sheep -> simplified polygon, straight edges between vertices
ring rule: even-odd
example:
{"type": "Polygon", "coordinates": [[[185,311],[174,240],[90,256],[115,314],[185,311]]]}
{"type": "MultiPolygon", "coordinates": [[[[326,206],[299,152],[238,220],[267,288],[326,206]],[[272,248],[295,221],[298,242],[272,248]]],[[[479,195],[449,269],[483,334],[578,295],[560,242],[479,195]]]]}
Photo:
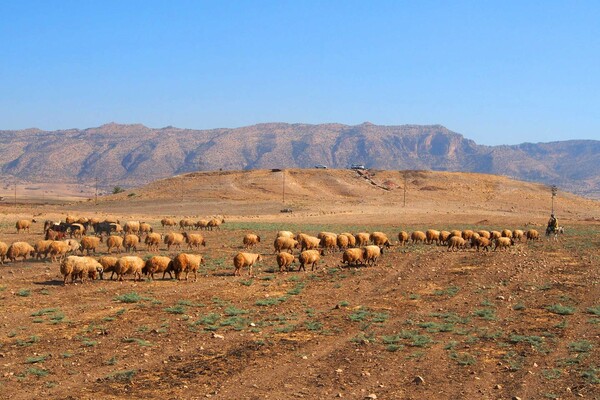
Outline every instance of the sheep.
{"type": "Polygon", "coordinates": [[[94,236],[87,236],[82,238],[79,249],[83,255],[84,251],[87,251],[87,255],[90,255],[90,251],[93,251],[95,254],[97,248],[100,244],[103,241],[102,236],[98,237],[94,236]]]}
{"type": "Polygon", "coordinates": [[[240,252],[234,256],[233,262],[235,270],[234,271],[234,276],[241,276],[241,269],[246,266],[248,266],[248,271],[249,275],[252,275],[252,269],[255,263],[262,261],[263,257],[259,254],[249,253],[244,252],[240,252]]]}
{"type": "Polygon", "coordinates": [[[80,242],[74,239],[67,239],[63,242],[66,242],[69,248],[68,252],[70,253],[74,253],[79,250],[80,246],[80,242]]]}
{"type": "Polygon", "coordinates": [[[398,233],[398,237],[399,243],[401,246],[405,246],[409,239],[409,235],[407,232],[403,231],[402,231],[398,233]]]}
{"type": "Polygon", "coordinates": [[[185,279],[187,282],[188,278],[189,272],[194,272],[194,281],[197,281],[197,272],[201,264],[205,264],[205,260],[201,255],[197,254],[179,253],[173,260],[172,264],[172,268],[175,273],[175,278],[180,280],[181,272],[186,272],[185,279]]]}
{"type": "Polygon", "coordinates": [[[113,248],[115,248],[117,253],[121,253],[121,249],[123,245],[123,238],[119,236],[114,235],[110,235],[106,241],[108,252],[109,254],[113,248]]]}
{"type": "Polygon", "coordinates": [[[300,246],[299,242],[298,241],[288,237],[277,237],[274,242],[274,245],[275,253],[282,252],[280,251],[286,250],[290,252],[288,253],[292,253],[294,248],[299,248],[300,246]]]}
{"type": "Polygon", "coordinates": [[[527,241],[532,240],[539,240],[540,238],[539,233],[537,230],[533,229],[529,229],[525,234],[526,239],[527,241]]]}
{"type": "Polygon", "coordinates": [[[4,264],[5,259],[7,254],[8,246],[6,243],[0,241],[0,264],[4,264]]]}
{"type": "Polygon", "coordinates": [[[47,229],[45,232],[45,240],[61,240],[65,238],[66,237],[65,232],[57,231],[56,231],[52,229],[47,229]]]}
{"type": "Polygon", "coordinates": [[[118,223],[109,223],[109,232],[111,233],[115,233],[120,234],[124,232],[124,230],[122,226],[118,223]]]}
{"type": "Polygon", "coordinates": [[[335,234],[323,234],[321,236],[319,245],[324,249],[326,250],[330,250],[334,249],[337,245],[337,235],[335,234]]]}
{"type": "Polygon", "coordinates": [[[163,280],[165,277],[166,273],[169,273],[171,280],[173,277],[171,272],[173,269],[173,264],[171,258],[163,256],[153,256],[147,260],[144,267],[142,271],[145,275],[149,275],[151,279],[154,279],[154,273],[158,273],[163,272],[163,280]]]}
{"type": "Polygon", "coordinates": [[[429,244],[433,244],[433,242],[436,242],[436,244],[439,244],[440,236],[440,231],[435,230],[431,229],[429,229],[425,232],[426,238],[425,242],[429,244]]]}
{"type": "Polygon", "coordinates": [[[466,243],[465,239],[464,239],[460,236],[453,236],[448,239],[448,251],[457,250],[460,248],[464,248],[466,243]]]}
{"type": "Polygon", "coordinates": [[[498,248],[503,249],[507,249],[514,243],[512,239],[513,238],[504,237],[500,237],[495,239],[495,245],[494,250],[495,252],[498,248]]]}
{"type": "Polygon", "coordinates": [[[364,255],[364,259],[367,265],[372,264],[370,265],[375,265],[380,255],[383,254],[383,248],[378,246],[379,245],[368,245],[370,246],[365,246],[363,249],[364,255]]]}
{"type": "Polygon", "coordinates": [[[127,274],[134,274],[134,283],[136,280],[136,276],[141,282],[142,278],[142,270],[145,264],[144,260],[137,256],[126,256],[119,258],[116,264],[114,272],[116,273],[119,281],[123,281],[123,276],[127,274]]]}
{"type": "Polygon", "coordinates": [[[120,224],[120,220],[116,218],[112,217],[109,217],[105,218],[104,222],[111,224],[120,224]]]}
{"type": "Polygon", "coordinates": [[[507,229],[503,229],[501,232],[501,237],[505,237],[512,238],[513,236],[513,234],[511,230],[507,229]]]}
{"type": "Polygon", "coordinates": [[[58,257],[62,261],[65,257],[67,253],[71,251],[69,244],[65,241],[53,241],[49,246],[49,254],[53,262],[56,262],[58,257]]]}
{"type": "Polygon", "coordinates": [[[50,244],[54,241],[52,240],[39,240],[39,241],[35,243],[34,247],[35,253],[35,258],[38,259],[47,258],[49,250],[50,250],[50,244]]]}
{"type": "Polygon", "coordinates": [[[374,232],[370,234],[370,240],[374,245],[379,246],[385,246],[389,248],[391,245],[389,240],[386,234],[382,232],[374,232]]]}
{"type": "Polygon", "coordinates": [[[100,274],[100,278],[103,279],[103,274],[109,272],[111,272],[111,277],[110,277],[111,281],[115,273],[115,268],[118,261],[118,258],[113,256],[103,256],[98,259],[98,261],[102,266],[104,271],[100,274]]]}
{"type": "Polygon", "coordinates": [[[475,233],[473,230],[467,229],[468,230],[463,230],[461,233],[461,237],[467,242],[469,242],[475,233]]]}
{"type": "Polygon", "coordinates": [[[337,240],[336,242],[337,246],[340,251],[343,250],[347,249],[349,246],[349,237],[346,235],[341,234],[337,236],[337,240]]]}
{"type": "Polygon", "coordinates": [[[249,233],[245,235],[243,239],[243,243],[246,249],[252,248],[253,247],[259,243],[260,243],[260,236],[252,233],[249,233]]]}
{"type": "Polygon", "coordinates": [[[480,237],[480,235],[476,232],[472,232],[472,234],[469,240],[466,239],[465,238],[467,245],[468,243],[471,248],[475,246],[477,241],[480,237]]]}
{"type": "Polygon", "coordinates": [[[77,217],[71,216],[72,215],[67,215],[65,219],[65,221],[67,224],[71,224],[76,222],[77,221],[77,217]]]}
{"type": "Polygon", "coordinates": [[[191,229],[194,225],[194,221],[188,218],[184,218],[179,221],[180,228],[181,230],[185,230],[187,228],[191,229]]]}
{"type": "Polygon", "coordinates": [[[280,272],[287,271],[289,271],[290,266],[294,263],[296,259],[294,255],[287,252],[279,252],[276,257],[280,272]]]}
{"type": "Polygon", "coordinates": [[[517,229],[513,231],[513,239],[520,242],[524,236],[524,231],[519,229],[517,229]]]}
{"type": "Polygon", "coordinates": [[[30,230],[31,223],[35,223],[37,221],[34,219],[30,220],[24,219],[22,219],[17,221],[15,225],[18,234],[22,231],[26,231],[29,232],[30,230]]]}
{"type": "Polygon", "coordinates": [[[138,234],[140,230],[140,222],[138,221],[127,221],[123,226],[123,231],[127,234],[138,234]]]}
{"type": "Polygon", "coordinates": [[[440,239],[439,241],[440,245],[446,245],[449,238],[451,234],[451,232],[443,230],[441,231],[440,232],[440,239]]]}
{"type": "Polygon", "coordinates": [[[484,250],[488,251],[492,244],[491,240],[489,238],[481,237],[481,236],[476,238],[474,237],[471,243],[471,247],[476,247],[476,248],[478,252],[480,248],[486,249],[484,250]]]}
{"type": "Polygon", "coordinates": [[[206,246],[206,242],[204,238],[201,234],[197,233],[193,234],[191,233],[185,232],[184,231],[183,236],[185,240],[188,245],[189,250],[190,249],[194,248],[199,249],[200,244],[201,245],[205,247],[206,246]]]}
{"type": "Polygon", "coordinates": [[[365,232],[360,232],[355,235],[356,242],[355,245],[359,247],[361,247],[367,245],[368,245],[370,238],[370,234],[365,232]]]}
{"type": "Polygon", "coordinates": [[[17,257],[23,257],[23,260],[26,260],[28,256],[33,257],[35,253],[34,249],[29,243],[25,242],[13,242],[7,249],[6,254],[6,258],[13,262],[16,261],[17,257]]]}
{"type": "Polygon", "coordinates": [[[481,237],[489,239],[491,238],[491,234],[490,231],[484,230],[478,230],[477,232],[480,236],[481,237]]]}
{"type": "Polygon", "coordinates": [[[175,246],[175,248],[180,249],[181,245],[184,241],[184,237],[181,233],[173,232],[168,232],[164,237],[164,242],[167,246],[167,251],[169,251],[171,246],[175,246]]]}
{"type": "Polygon", "coordinates": [[[451,230],[448,239],[454,236],[457,236],[462,237],[462,231],[458,230],[451,230]]]}
{"type": "Polygon", "coordinates": [[[220,225],[225,222],[224,218],[212,218],[208,223],[208,228],[211,230],[215,229],[219,230],[220,229],[220,225]]]}
{"type": "Polygon", "coordinates": [[[84,225],[79,223],[73,223],[69,225],[68,229],[69,231],[69,235],[71,238],[76,237],[80,238],[81,237],[87,233],[86,229],[84,225]]]}
{"type": "Polygon", "coordinates": [[[304,251],[300,254],[298,258],[300,265],[298,271],[304,270],[306,272],[305,264],[312,264],[311,271],[315,269],[316,264],[320,259],[320,257],[325,255],[324,250],[310,249],[304,251]]]}
{"type": "Polygon", "coordinates": [[[66,286],[67,277],[71,276],[71,282],[74,282],[78,276],[83,284],[86,277],[90,277],[91,279],[95,279],[97,274],[103,274],[103,266],[97,261],[90,257],[72,256],[68,256],[60,263],[60,271],[64,278],[63,282],[66,286]]]}
{"type": "Polygon", "coordinates": [[[153,232],[153,228],[152,227],[149,223],[143,222],[140,223],[139,235],[143,235],[146,234],[146,235],[153,232]]]}
{"type": "Polygon", "coordinates": [[[297,237],[298,243],[299,241],[301,251],[303,251],[309,249],[315,249],[319,247],[320,245],[320,239],[316,237],[304,234],[299,234],[297,237]]]}
{"type": "Polygon", "coordinates": [[[177,224],[176,220],[170,218],[164,218],[162,219],[161,220],[161,224],[163,228],[166,226],[170,227],[178,225],[177,224]]]}
{"type": "Polygon", "coordinates": [[[204,230],[208,230],[208,228],[209,220],[205,219],[198,220],[200,221],[195,222],[194,227],[197,229],[204,230]]]}
{"type": "Polygon", "coordinates": [[[502,237],[502,235],[500,231],[490,231],[490,239],[493,240],[497,239],[498,238],[502,237]]]}
{"type": "Polygon", "coordinates": [[[346,263],[349,267],[352,264],[356,265],[365,263],[364,256],[364,250],[361,248],[351,248],[345,250],[342,257],[342,263],[346,263]]]}
{"type": "Polygon", "coordinates": [[[126,252],[132,251],[133,252],[137,252],[137,244],[138,246],[140,240],[138,236],[135,234],[127,234],[124,238],[123,242],[124,246],[126,252]]]}
{"type": "Polygon", "coordinates": [[[426,234],[424,232],[420,231],[415,231],[411,233],[411,239],[413,244],[417,243],[418,242],[425,242],[426,238],[426,234]]]}
{"type": "Polygon", "coordinates": [[[336,242],[337,240],[337,234],[332,232],[328,232],[322,231],[323,232],[319,232],[317,235],[318,238],[321,239],[326,236],[332,236],[336,238],[336,242]]]}
{"type": "Polygon", "coordinates": [[[145,239],[144,242],[148,247],[148,251],[159,251],[159,246],[161,242],[162,238],[161,234],[152,232],[148,234],[145,239]]]}
{"type": "Polygon", "coordinates": [[[346,236],[348,239],[348,247],[355,247],[356,245],[356,240],[355,236],[352,233],[344,232],[337,236],[346,236]]]}
{"type": "Polygon", "coordinates": [[[286,231],[280,230],[282,231],[278,231],[276,235],[277,239],[279,237],[284,237],[293,238],[296,236],[290,231],[286,231]]]}
{"type": "Polygon", "coordinates": [[[90,221],[90,219],[85,217],[79,217],[76,222],[77,223],[84,225],[88,224],[90,221]]]}

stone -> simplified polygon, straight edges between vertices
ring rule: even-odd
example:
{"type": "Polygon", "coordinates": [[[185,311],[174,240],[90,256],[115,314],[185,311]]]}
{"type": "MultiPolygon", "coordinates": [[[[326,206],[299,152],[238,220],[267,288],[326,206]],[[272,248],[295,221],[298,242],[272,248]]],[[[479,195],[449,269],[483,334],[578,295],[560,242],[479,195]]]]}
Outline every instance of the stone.
{"type": "Polygon", "coordinates": [[[424,384],[425,382],[424,378],[420,376],[416,376],[413,380],[414,383],[419,384],[424,384]]]}

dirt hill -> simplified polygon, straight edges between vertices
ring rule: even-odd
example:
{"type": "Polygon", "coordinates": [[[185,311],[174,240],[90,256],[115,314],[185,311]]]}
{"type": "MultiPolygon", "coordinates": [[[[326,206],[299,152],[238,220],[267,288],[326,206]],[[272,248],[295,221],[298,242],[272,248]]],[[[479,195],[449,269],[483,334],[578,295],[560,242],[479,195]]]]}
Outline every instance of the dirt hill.
{"type": "Polygon", "coordinates": [[[265,169],[270,168],[310,168],[317,164],[324,164],[332,168],[346,168],[353,163],[362,163],[370,168],[394,170],[414,169],[474,172],[500,174],[526,180],[558,185],[562,189],[592,197],[600,195],[600,141],[572,141],[504,146],[482,146],[440,125],[427,126],[409,125],[395,126],[326,124],[318,125],[271,123],[233,129],[193,130],[170,127],[154,129],[139,125],[122,125],[111,123],[96,128],[53,131],[29,130],[0,132],[0,168],[5,179],[16,177],[19,183],[32,182],[78,183],[109,190],[116,186],[138,186],[158,179],[192,171],[265,169]]]}

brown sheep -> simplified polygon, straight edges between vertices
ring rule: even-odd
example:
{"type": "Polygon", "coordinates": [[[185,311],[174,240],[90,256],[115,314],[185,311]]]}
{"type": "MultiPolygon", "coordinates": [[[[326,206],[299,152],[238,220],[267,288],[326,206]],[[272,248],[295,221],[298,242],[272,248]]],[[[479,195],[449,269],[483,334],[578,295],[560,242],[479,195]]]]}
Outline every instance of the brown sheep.
{"type": "Polygon", "coordinates": [[[342,263],[346,263],[349,266],[353,264],[358,265],[359,263],[364,265],[365,261],[364,256],[364,250],[361,248],[351,248],[344,251],[342,258],[342,263]]]}
{"type": "Polygon", "coordinates": [[[141,222],[140,225],[139,234],[140,236],[145,234],[146,235],[153,232],[153,229],[151,225],[145,222],[141,222]]]}
{"type": "Polygon", "coordinates": [[[102,236],[98,237],[92,236],[87,236],[82,238],[79,249],[83,255],[84,251],[87,251],[87,255],[90,255],[90,251],[93,251],[95,254],[97,248],[100,244],[103,241],[102,236]]]}
{"type": "Polygon", "coordinates": [[[492,244],[491,240],[488,238],[483,237],[479,237],[475,238],[474,236],[471,246],[472,247],[476,247],[476,248],[478,252],[480,248],[482,248],[488,252],[492,244]]]}
{"type": "Polygon", "coordinates": [[[451,232],[442,230],[441,232],[440,230],[440,245],[446,245],[449,238],[450,238],[451,232]]]}
{"type": "Polygon", "coordinates": [[[284,237],[293,238],[296,236],[290,231],[285,231],[281,230],[283,231],[278,231],[276,235],[277,239],[279,237],[284,237]]]}
{"type": "Polygon", "coordinates": [[[253,247],[259,243],[260,243],[260,236],[257,235],[252,233],[249,233],[244,236],[243,240],[243,244],[246,249],[252,248],[253,247]]]}
{"type": "Polygon", "coordinates": [[[133,234],[137,235],[140,231],[140,222],[138,221],[127,221],[123,226],[123,231],[127,234],[133,234]]]}
{"type": "Polygon", "coordinates": [[[193,220],[189,218],[184,218],[179,221],[179,225],[181,230],[185,230],[186,228],[191,229],[194,225],[195,224],[193,220]]]}
{"type": "Polygon", "coordinates": [[[456,251],[461,248],[464,248],[466,243],[465,239],[464,239],[460,236],[453,236],[448,239],[448,251],[452,251],[452,250],[456,251]]]}
{"type": "Polygon", "coordinates": [[[173,269],[173,264],[171,258],[163,256],[153,256],[147,260],[144,267],[142,272],[146,275],[149,275],[152,280],[154,279],[154,273],[158,273],[163,272],[163,276],[162,279],[166,279],[165,278],[166,273],[169,273],[171,280],[173,277],[171,272],[173,269]]]}
{"type": "Polygon", "coordinates": [[[235,270],[234,271],[234,276],[241,276],[241,269],[247,265],[249,269],[248,271],[249,275],[252,275],[252,269],[255,263],[262,261],[262,256],[259,254],[240,252],[234,257],[233,262],[235,270]]]}
{"type": "Polygon", "coordinates": [[[491,234],[490,231],[484,230],[480,230],[476,232],[481,236],[479,237],[481,237],[489,239],[491,238],[491,234]]]}
{"type": "Polygon", "coordinates": [[[29,232],[31,224],[36,222],[35,218],[30,220],[24,219],[20,220],[18,220],[15,225],[18,234],[22,231],[25,231],[29,232]]]}
{"type": "Polygon", "coordinates": [[[134,234],[127,234],[124,238],[123,242],[126,253],[127,252],[131,251],[132,252],[137,252],[137,244],[138,246],[140,240],[138,235],[134,234]]]}
{"type": "Polygon", "coordinates": [[[123,246],[123,238],[119,236],[113,235],[112,235],[107,238],[106,242],[108,251],[108,253],[111,253],[112,249],[115,248],[117,252],[117,253],[121,253],[121,249],[123,246]]]}
{"type": "Polygon", "coordinates": [[[337,236],[337,246],[340,251],[343,250],[347,249],[349,246],[349,237],[346,235],[341,234],[337,236]]]}
{"type": "Polygon", "coordinates": [[[333,234],[323,234],[321,236],[319,245],[325,250],[331,250],[333,251],[337,245],[337,235],[333,234]]]}
{"type": "Polygon", "coordinates": [[[493,240],[497,239],[498,238],[502,237],[502,235],[500,231],[491,231],[490,234],[490,239],[493,240]]]}
{"type": "Polygon", "coordinates": [[[166,226],[170,227],[178,225],[177,224],[176,220],[170,218],[164,218],[162,219],[161,220],[161,224],[163,228],[166,226]]]}
{"type": "Polygon", "coordinates": [[[363,257],[367,265],[376,265],[377,261],[381,254],[383,254],[383,248],[376,245],[368,245],[370,246],[365,246],[363,249],[364,255],[363,257]]]}
{"type": "Polygon", "coordinates": [[[184,232],[183,235],[184,238],[186,243],[188,244],[188,248],[190,249],[194,248],[199,249],[200,245],[204,246],[205,247],[206,246],[206,242],[202,234],[198,233],[192,233],[184,232]]]}
{"type": "Polygon", "coordinates": [[[103,268],[99,262],[90,257],[68,256],[60,263],[60,271],[64,278],[63,282],[66,286],[67,277],[71,276],[71,282],[74,282],[78,276],[83,284],[86,278],[96,279],[97,274],[103,274],[103,268]]]}
{"type": "Polygon", "coordinates": [[[391,244],[386,234],[382,232],[374,232],[370,234],[370,241],[374,244],[372,245],[381,246],[385,246],[389,248],[391,244]]]}
{"type": "Polygon", "coordinates": [[[431,229],[429,229],[425,232],[426,238],[425,242],[429,244],[433,244],[434,242],[439,245],[440,235],[440,231],[435,230],[431,229]]]}
{"type": "Polygon", "coordinates": [[[53,241],[49,246],[49,254],[53,262],[56,262],[58,257],[62,261],[71,250],[69,244],[65,241],[53,241]]]}
{"type": "Polygon", "coordinates": [[[315,269],[316,264],[320,259],[320,257],[325,255],[324,250],[309,249],[311,250],[306,250],[301,253],[298,258],[300,265],[298,271],[304,270],[306,272],[305,265],[312,264],[311,271],[315,269]]]}
{"type": "Polygon", "coordinates": [[[513,236],[513,234],[511,230],[507,229],[503,229],[501,232],[501,237],[505,237],[512,238],[513,236]]]}
{"type": "Polygon", "coordinates": [[[533,229],[529,229],[525,234],[527,241],[532,240],[539,240],[540,238],[539,233],[537,230],[533,229]]]}
{"type": "Polygon", "coordinates": [[[467,229],[468,230],[463,230],[461,233],[461,237],[467,242],[469,242],[475,233],[473,230],[467,229]]]}
{"type": "Polygon", "coordinates": [[[355,236],[351,233],[347,232],[344,232],[339,235],[343,236],[346,236],[348,239],[348,247],[355,247],[356,245],[356,240],[355,236]]]}
{"type": "Polygon", "coordinates": [[[292,253],[294,248],[299,248],[300,246],[299,242],[293,239],[294,238],[284,237],[277,237],[274,242],[274,246],[275,252],[276,253],[286,250],[290,253],[292,253]]]}
{"type": "Polygon", "coordinates": [[[4,262],[6,258],[8,247],[8,246],[6,243],[2,242],[0,242],[0,264],[4,264],[4,262]]]}
{"type": "Polygon", "coordinates": [[[205,219],[198,220],[200,221],[195,222],[194,227],[197,229],[204,230],[208,230],[208,228],[209,220],[205,219]]]}
{"type": "Polygon", "coordinates": [[[148,247],[148,251],[159,251],[159,246],[161,242],[162,238],[161,234],[152,232],[154,233],[149,233],[146,237],[144,242],[148,247]]]}
{"type": "Polygon", "coordinates": [[[67,215],[65,219],[65,221],[67,224],[71,224],[76,222],[78,219],[77,217],[69,215],[67,215]]]}
{"type": "Polygon", "coordinates": [[[495,244],[494,251],[495,251],[499,248],[508,250],[510,246],[514,244],[512,238],[504,237],[500,237],[495,239],[495,244]]]}
{"type": "Polygon", "coordinates": [[[164,237],[164,242],[167,246],[167,251],[170,251],[170,247],[173,246],[177,249],[180,249],[183,242],[184,242],[184,238],[183,234],[175,232],[168,232],[164,237]]]}
{"type": "Polygon", "coordinates": [[[411,233],[411,239],[413,244],[417,243],[418,242],[425,242],[426,238],[426,236],[424,232],[420,231],[415,231],[411,233]]]}
{"type": "Polygon", "coordinates": [[[224,218],[213,218],[209,220],[208,225],[208,229],[212,230],[214,229],[218,230],[220,229],[220,225],[225,222],[224,218]]]}
{"type": "Polygon", "coordinates": [[[98,259],[98,261],[102,266],[104,271],[100,274],[100,278],[103,279],[103,274],[106,273],[111,272],[111,277],[110,277],[111,281],[115,273],[115,268],[117,264],[118,260],[118,258],[113,256],[103,256],[98,259]]]}
{"type": "Polygon", "coordinates": [[[398,233],[398,237],[399,243],[401,246],[405,246],[409,239],[409,235],[407,232],[403,231],[402,231],[398,233]]]}
{"type": "Polygon", "coordinates": [[[197,272],[201,264],[205,263],[204,259],[201,255],[197,254],[180,253],[173,259],[172,264],[172,268],[175,273],[175,278],[180,280],[182,272],[185,272],[185,279],[187,282],[189,273],[192,272],[194,273],[194,281],[197,281],[197,272]]]}
{"type": "Polygon", "coordinates": [[[115,267],[115,272],[117,275],[119,281],[123,281],[123,275],[133,274],[134,278],[133,279],[135,283],[136,277],[140,282],[142,279],[142,271],[145,264],[144,260],[137,256],[125,256],[120,258],[119,258],[115,267]]]}
{"type": "Polygon", "coordinates": [[[462,237],[462,231],[458,230],[452,230],[451,229],[450,234],[448,239],[452,237],[457,236],[462,237]]]}
{"type": "Polygon", "coordinates": [[[35,254],[35,250],[29,243],[25,242],[13,242],[7,249],[6,256],[10,261],[14,262],[19,257],[23,257],[23,260],[25,260],[29,257],[33,257],[35,254]]]}
{"type": "Polygon", "coordinates": [[[50,244],[54,241],[52,240],[39,240],[34,246],[35,254],[35,258],[38,259],[43,259],[47,258],[50,248],[50,244]]]}
{"type": "Polygon", "coordinates": [[[75,237],[80,238],[85,235],[87,231],[84,225],[79,223],[71,223],[69,227],[69,235],[71,238],[75,237]]]}
{"type": "Polygon", "coordinates": [[[370,236],[370,234],[365,232],[360,232],[355,235],[355,239],[356,241],[355,245],[359,247],[361,247],[369,244],[370,236]]]}
{"type": "Polygon", "coordinates": [[[294,255],[287,252],[279,252],[276,257],[279,268],[279,272],[288,271],[289,271],[290,266],[293,264],[296,259],[294,255]]]}
{"type": "Polygon", "coordinates": [[[299,234],[298,237],[298,243],[299,241],[301,251],[303,251],[309,249],[317,249],[320,245],[320,239],[316,237],[304,234],[299,234]]]}
{"type": "Polygon", "coordinates": [[[524,236],[524,231],[522,230],[517,229],[513,231],[513,239],[520,242],[524,236]]]}

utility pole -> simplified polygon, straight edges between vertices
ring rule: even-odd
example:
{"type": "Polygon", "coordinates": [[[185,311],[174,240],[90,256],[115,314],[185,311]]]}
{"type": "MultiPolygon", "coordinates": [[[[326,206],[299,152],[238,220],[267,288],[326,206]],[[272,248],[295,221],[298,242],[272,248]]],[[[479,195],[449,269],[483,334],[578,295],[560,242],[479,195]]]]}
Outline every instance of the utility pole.
{"type": "Polygon", "coordinates": [[[551,214],[554,214],[554,199],[557,194],[557,187],[556,185],[552,185],[551,188],[552,199],[551,208],[551,214]]]}

